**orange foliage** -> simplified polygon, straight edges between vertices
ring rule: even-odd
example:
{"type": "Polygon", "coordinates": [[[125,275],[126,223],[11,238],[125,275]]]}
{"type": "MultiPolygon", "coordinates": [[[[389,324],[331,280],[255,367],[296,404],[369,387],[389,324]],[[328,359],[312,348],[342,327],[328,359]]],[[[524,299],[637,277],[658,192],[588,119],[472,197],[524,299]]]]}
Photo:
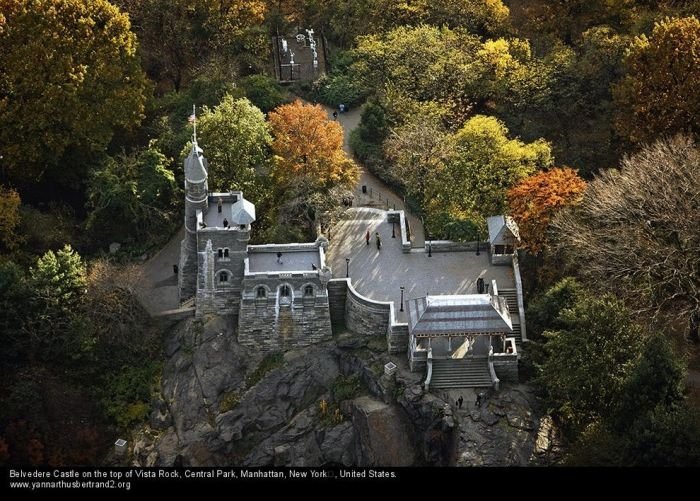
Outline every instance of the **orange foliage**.
{"type": "Polygon", "coordinates": [[[350,186],[356,182],[359,176],[359,171],[353,161],[347,157],[343,149],[343,130],[340,124],[329,119],[323,108],[319,105],[305,104],[298,100],[292,103],[278,107],[268,115],[274,137],[272,148],[275,155],[275,165],[272,173],[279,185],[286,187],[292,184],[305,183],[316,188],[328,188],[338,185],[350,186]]]}
{"type": "Polygon", "coordinates": [[[550,222],[555,213],[562,208],[580,202],[587,183],[579,177],[575,171],[569,168],[556,168],[551,170],[541,172],[526,178],[509,190],[507,196],[511,215],[518,224],[524,248],[533,254],[538,254],[543,250],[546,240],[546,233],[550,222]]]}

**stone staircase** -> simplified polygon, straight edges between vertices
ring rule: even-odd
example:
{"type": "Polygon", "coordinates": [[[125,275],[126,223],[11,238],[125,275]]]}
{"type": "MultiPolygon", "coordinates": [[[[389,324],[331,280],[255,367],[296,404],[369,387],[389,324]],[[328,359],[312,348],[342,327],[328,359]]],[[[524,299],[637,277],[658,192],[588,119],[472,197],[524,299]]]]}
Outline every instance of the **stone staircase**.
{"type": "Polygon", "coordinates": [[[443,389],[465,388],[476,387],[492,387],[492,382],[488,366],[488,360],[486,357],[480,358],[473,358],[469,357],[460,359],[434,359],[432,363],[433,367],[430,388],[443,389]]]}
{"type": "Polygon", "coordinates": [[[498,294],[506,299],[511,316],[513,327],[513,337],[515,337],[517,349],[520,353],[522,344],[521,323],[517,300],[517,293],[516,289],[512,288],[500,289],[499,287],[498,294]]]}

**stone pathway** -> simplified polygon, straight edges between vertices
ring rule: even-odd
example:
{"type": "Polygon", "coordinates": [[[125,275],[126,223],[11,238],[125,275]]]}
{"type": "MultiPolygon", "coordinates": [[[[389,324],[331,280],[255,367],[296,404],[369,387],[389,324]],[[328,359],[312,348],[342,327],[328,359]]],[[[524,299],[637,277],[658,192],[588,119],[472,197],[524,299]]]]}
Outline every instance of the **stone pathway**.
{"type": "Polygon", "coordinates": [[[177,309],[179,305],[177,278],[173,271],[173,265],[179,263],[180,249],[180,243],[184,237],[184,225],[162,249],[143,265],[141,269],[142,275],[141,282],[138,293],[139,299],[150,315],[154,315],[163,311],[177,309]]]}
{"type": "MultiPolygon", "coordinates": [[[[355,197],[355,206],[361,206],[401,210],[406,212],[411,230],[411,237],[412,247],[423,248],[425,243],[423,224],[421,220],[407,210],[403,199],[394,193],[388,185],[367,170],[367,168],[356,160],[361,172],[360,178],[354,191],[355,197]],[[366,193],[361,189],[366,186],[366,193]]],[[[349,156],[353,157],[349,144],[350,133],[360,124],[362,109],[358,107],[346,113],[339,114],[338,121],[343,127],[344,135],[344,149],[349,156]]],[[[334,108],[324,106],[331,119],[334,108]]]]}

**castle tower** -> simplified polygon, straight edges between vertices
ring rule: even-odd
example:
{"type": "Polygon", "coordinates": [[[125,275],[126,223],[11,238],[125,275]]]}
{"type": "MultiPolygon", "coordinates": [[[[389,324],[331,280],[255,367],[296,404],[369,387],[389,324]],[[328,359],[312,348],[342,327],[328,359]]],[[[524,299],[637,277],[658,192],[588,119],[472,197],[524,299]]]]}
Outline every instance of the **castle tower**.
{"type": "Polygon", "coordinates": [[[204,216],[208,209],[208,194],[207,173],[208,163],[203,154],[203,150],[198,147],[195,133],[191,152],[184,161],[185,183],[185,236],[181,244],[180,260],[178,281],[180,301],[184,301],[194,296],[196,291],[197,277],[197,211],[201,211],[204,216]]]}

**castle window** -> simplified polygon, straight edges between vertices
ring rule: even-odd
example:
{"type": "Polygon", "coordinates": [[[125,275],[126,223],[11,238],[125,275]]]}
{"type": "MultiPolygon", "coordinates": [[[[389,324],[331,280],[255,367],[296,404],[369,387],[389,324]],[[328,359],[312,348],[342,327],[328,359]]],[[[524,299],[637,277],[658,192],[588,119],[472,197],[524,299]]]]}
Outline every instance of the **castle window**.
{"type": "Polygon", "coordinates": [[[291,296],[291,291],[289,286],[288,285],[284,285],[280,287],[280,296],[284,297],[288,297],[291,296]]]}
{"type": "Polygon", "coordinates": [[[314,289],[312,285],[306,285],[304,289],[304,296],[313,296],[314,294],[314,289]]]}
{"type": "Polygon", "coordinates": [[[263,287],[258,287],[256,290],[256,297],[259,298],[265,298],[266,296],[266,289],[263,287]]]}
{"type": "Polygon", "coordinates": [[[218,257],[221,258],[222,258],[224,254],[223,253],[223,249],[219,248],[218,251],[218,257]]]}
{"type": "Polygon", "coordinates": [[[229,273],[223,272],[220,275],[220,282],[225,283],[226,281],[227,283],[229,278],[228,274],[229,273]]]}
{"type": "Polygon", "coordinates": [[[223,256],[224,258],[228,258],[229,256],[229,248],[225,248],[223,251],[223,256]]]}

